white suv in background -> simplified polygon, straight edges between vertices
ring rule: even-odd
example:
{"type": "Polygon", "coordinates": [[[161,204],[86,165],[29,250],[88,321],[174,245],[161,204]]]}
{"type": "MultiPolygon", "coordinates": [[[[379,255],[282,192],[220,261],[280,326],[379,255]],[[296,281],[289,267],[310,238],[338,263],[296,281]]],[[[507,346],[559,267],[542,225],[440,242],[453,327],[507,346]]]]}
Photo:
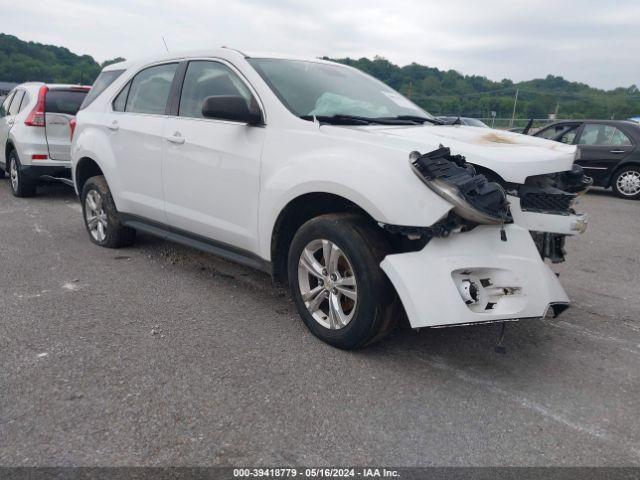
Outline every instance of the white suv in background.
{"type": "Polygon", "coordinates": [[[102,92],[78,114],[72,150],[73,177],[91,242],[111,249],[132,244],[136,229],[211,252],[271,273],[276,280],[289,283],[296,307],[308,328],[321,339],[343,349],[357,348],[384,337],[404,310],[412,327],[444,326],[543,317],[550,311],[561,313],[569,301],[558,279],[543,259],[563,260],[565,236],[583,232],[587,219],[572,210],[577,194],[589,187],[589,181],[574,164],[577,149],[537,138],[487,129],[443,124],[391,88],[353,68],[320,60],[245,54],[228,48],[196,54],[176,55],[108,66],[98,79],[102,92]]]}
{"type": "Polygon", "coordinates": [[[37,83],[26,83],[18,86],[10,92],[0,107],[0,176],[4,176],[5,171],[9,174],[11,187],[13,194],[20,197],[35,196],[37,184],[44,181],[60,180],[70,184],[70,152],[71,138],[75,115],[91,87],[37,83]]]}

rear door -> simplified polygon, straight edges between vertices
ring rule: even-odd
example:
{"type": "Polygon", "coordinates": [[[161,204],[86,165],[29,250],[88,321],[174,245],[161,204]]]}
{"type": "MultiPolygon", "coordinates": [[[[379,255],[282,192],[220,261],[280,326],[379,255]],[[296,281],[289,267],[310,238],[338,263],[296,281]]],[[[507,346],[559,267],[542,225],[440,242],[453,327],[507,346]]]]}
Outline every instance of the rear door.
{"type": "Polygon", "coordinates": [[[52,160],[63,161],[70,161],[70,152],[71,136],[70,121],[74,118],[89,90],[88,88],[79,88],[59,89],[55,88],[49,90],[46,95],[45,108],[45,129],[49,155],[52,160]]]}
{"type": "Polygon", "coordinates": [[[619,163],[627,157],[634,150],[634,145],[630,137],[617,127],[613,125],[593,123],[586,123],[583,128],[576,142],[581,150],[581,157],[577,163],[583,167],[588,175],[593,177],[596,184],[604,186],[608,183],[608,179],[619,163]]]}
{"type": "Polygon", "coordinates": [[[178,63],[174,62],[146,67],[138,72],[119,92],[112,103],[113,111],[107,117],[110,142],[116,164],[117,176],[113,181],[118,191],[119,210],[161,223],[166,223],[162,177],[162,161],[163,135],[167,116],[170,93],[178,63]]]}

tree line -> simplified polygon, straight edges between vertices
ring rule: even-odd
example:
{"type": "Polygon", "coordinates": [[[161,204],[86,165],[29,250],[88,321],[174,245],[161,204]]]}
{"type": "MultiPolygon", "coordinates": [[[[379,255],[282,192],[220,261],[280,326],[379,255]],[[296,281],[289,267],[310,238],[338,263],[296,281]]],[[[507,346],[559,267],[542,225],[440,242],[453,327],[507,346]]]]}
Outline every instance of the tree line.
{"type": "Polygon", "coordinates": [[[516,116],[522,118],[546,118],[550,114],[557,112],[558,118],[611,118],[622,119],[640,115],[640,92],[636,85],[607,91],[590,87],[583,83],[569,81],[560,76],[549,75],[545,78],[515,83],[508,79],[493,81],[482,76],[462,74],[454,70],[445,71],[414,63],[401,67],[381,57],[376,57],[372,60],[365,58],[356,59],[344,58],[333,60],[357,68],[377,78],[410,98],[416,103],[434,115],[457,115],[489,119],[493,110],[498,118],[511,117],[517,90],[518,96],[516,116]]]}
{"type": "MultiPolygon", "coordinates": [[[[549,75],[545,78],[515,83],[508,79],[493,81],[482,76],[462,74],[453,70],[446,71],[414,63],[401,67],[380,56],[373,59],[362,58],[358,59],[342,58],[333,60],[363,70],[399,91],[430,112],[437,115],[457,115],[484,118],[490,117],[493,110],[498,118],[511,117],[516,91],[518,95],[516,116],[522,118],[546,118],[548,114],[557,112],[559,118],[625,118],[640,115],[640,92],[635,85],[607,91],[590,87],[583,83],[569,81],[559,76],[549,75]]],[[[23,41],[12,35],[0,34],[0,81],[14,82],[39,81],[53,83],[92,84],[102,68],[107,65],[125,59],[117,58],[99,64],[90,55],[77,55],[63,47],[23,41]]]]}

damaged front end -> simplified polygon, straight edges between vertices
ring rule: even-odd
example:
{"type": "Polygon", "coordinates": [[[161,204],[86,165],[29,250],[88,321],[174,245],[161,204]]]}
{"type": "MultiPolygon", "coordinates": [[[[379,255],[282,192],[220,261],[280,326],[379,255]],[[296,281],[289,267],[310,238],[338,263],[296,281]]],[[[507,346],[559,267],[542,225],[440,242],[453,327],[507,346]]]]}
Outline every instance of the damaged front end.
{"type": "Polygon", "coordinates": [[[585,233],[588,223],[588,218],[586,214],[576,212],[574,208],[579,196],[587,191],[592,183],[592,179],[584,174],[582,167],[574,164],[570,171],[528,177],[523,185],[511,184],[505,184],[514,221],[520,225],[529,229],[543,259],[548,259],[555,264],[565,261],[565,251],[564,247],[567,236],[585,233]]]}
{"type": "Polygon", "coordinates": [[[471,164],[467,163],[464,156],[458,155],[452,155],[449,148],[441,146],[436,150],[423,155],[418,152],[412,152],[409,157],[412,169],[425,184],[436,193],[454,206],[453,211],[465,220],[478,224],[503,224],[509,218],[508,204],[504,189],[496,183],[488,181],[484,175],[479,175],[471,164]]]}
{"type": "Polygon", "coordinates": [[[565,236],[583,232],[586,227],[586,216],[577,214],[573,209],[577,196],[587,190],[591,182],[576,165],[571,171],[528,177],[524,184],[507,183],[498,176],[473,166],[460,155],[453,155],[448,147],[442,147],[426,154],[410,153],[410,164],[413,171],[429,188],[453,206],[448,215],[430,227],[412,227],[381,224],[387,231],[410,240],[414,247],[386,257],[380,265],[396,288],[413,327],[459,325],[544,317],[549,312],[558,313],[568,306],[569,300],[557,277],[545,262],[545,257],[554,262],[564,261],[565,236]]]}

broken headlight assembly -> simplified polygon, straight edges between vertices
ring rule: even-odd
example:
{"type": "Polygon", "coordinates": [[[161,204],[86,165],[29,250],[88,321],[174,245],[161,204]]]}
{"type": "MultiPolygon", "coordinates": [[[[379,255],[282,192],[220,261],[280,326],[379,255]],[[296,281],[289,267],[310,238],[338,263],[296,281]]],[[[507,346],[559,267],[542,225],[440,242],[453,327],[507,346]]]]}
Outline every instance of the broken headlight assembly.
{"type": "Polygon", "coordinates": [[[412,152],[409,157],[412,169],[423,182],[434,192],[454,206],[453,211],[464,219],[477,224],[501,224],[510,219],[506,194],[502,186],[494,182],[489,182],[485,176],[477,173],[474,167],[466,162],[465,157],[458,155],[452,155],[449,148],[441,146],[437,150],[424,154],[417,152],[412,152]]]}

